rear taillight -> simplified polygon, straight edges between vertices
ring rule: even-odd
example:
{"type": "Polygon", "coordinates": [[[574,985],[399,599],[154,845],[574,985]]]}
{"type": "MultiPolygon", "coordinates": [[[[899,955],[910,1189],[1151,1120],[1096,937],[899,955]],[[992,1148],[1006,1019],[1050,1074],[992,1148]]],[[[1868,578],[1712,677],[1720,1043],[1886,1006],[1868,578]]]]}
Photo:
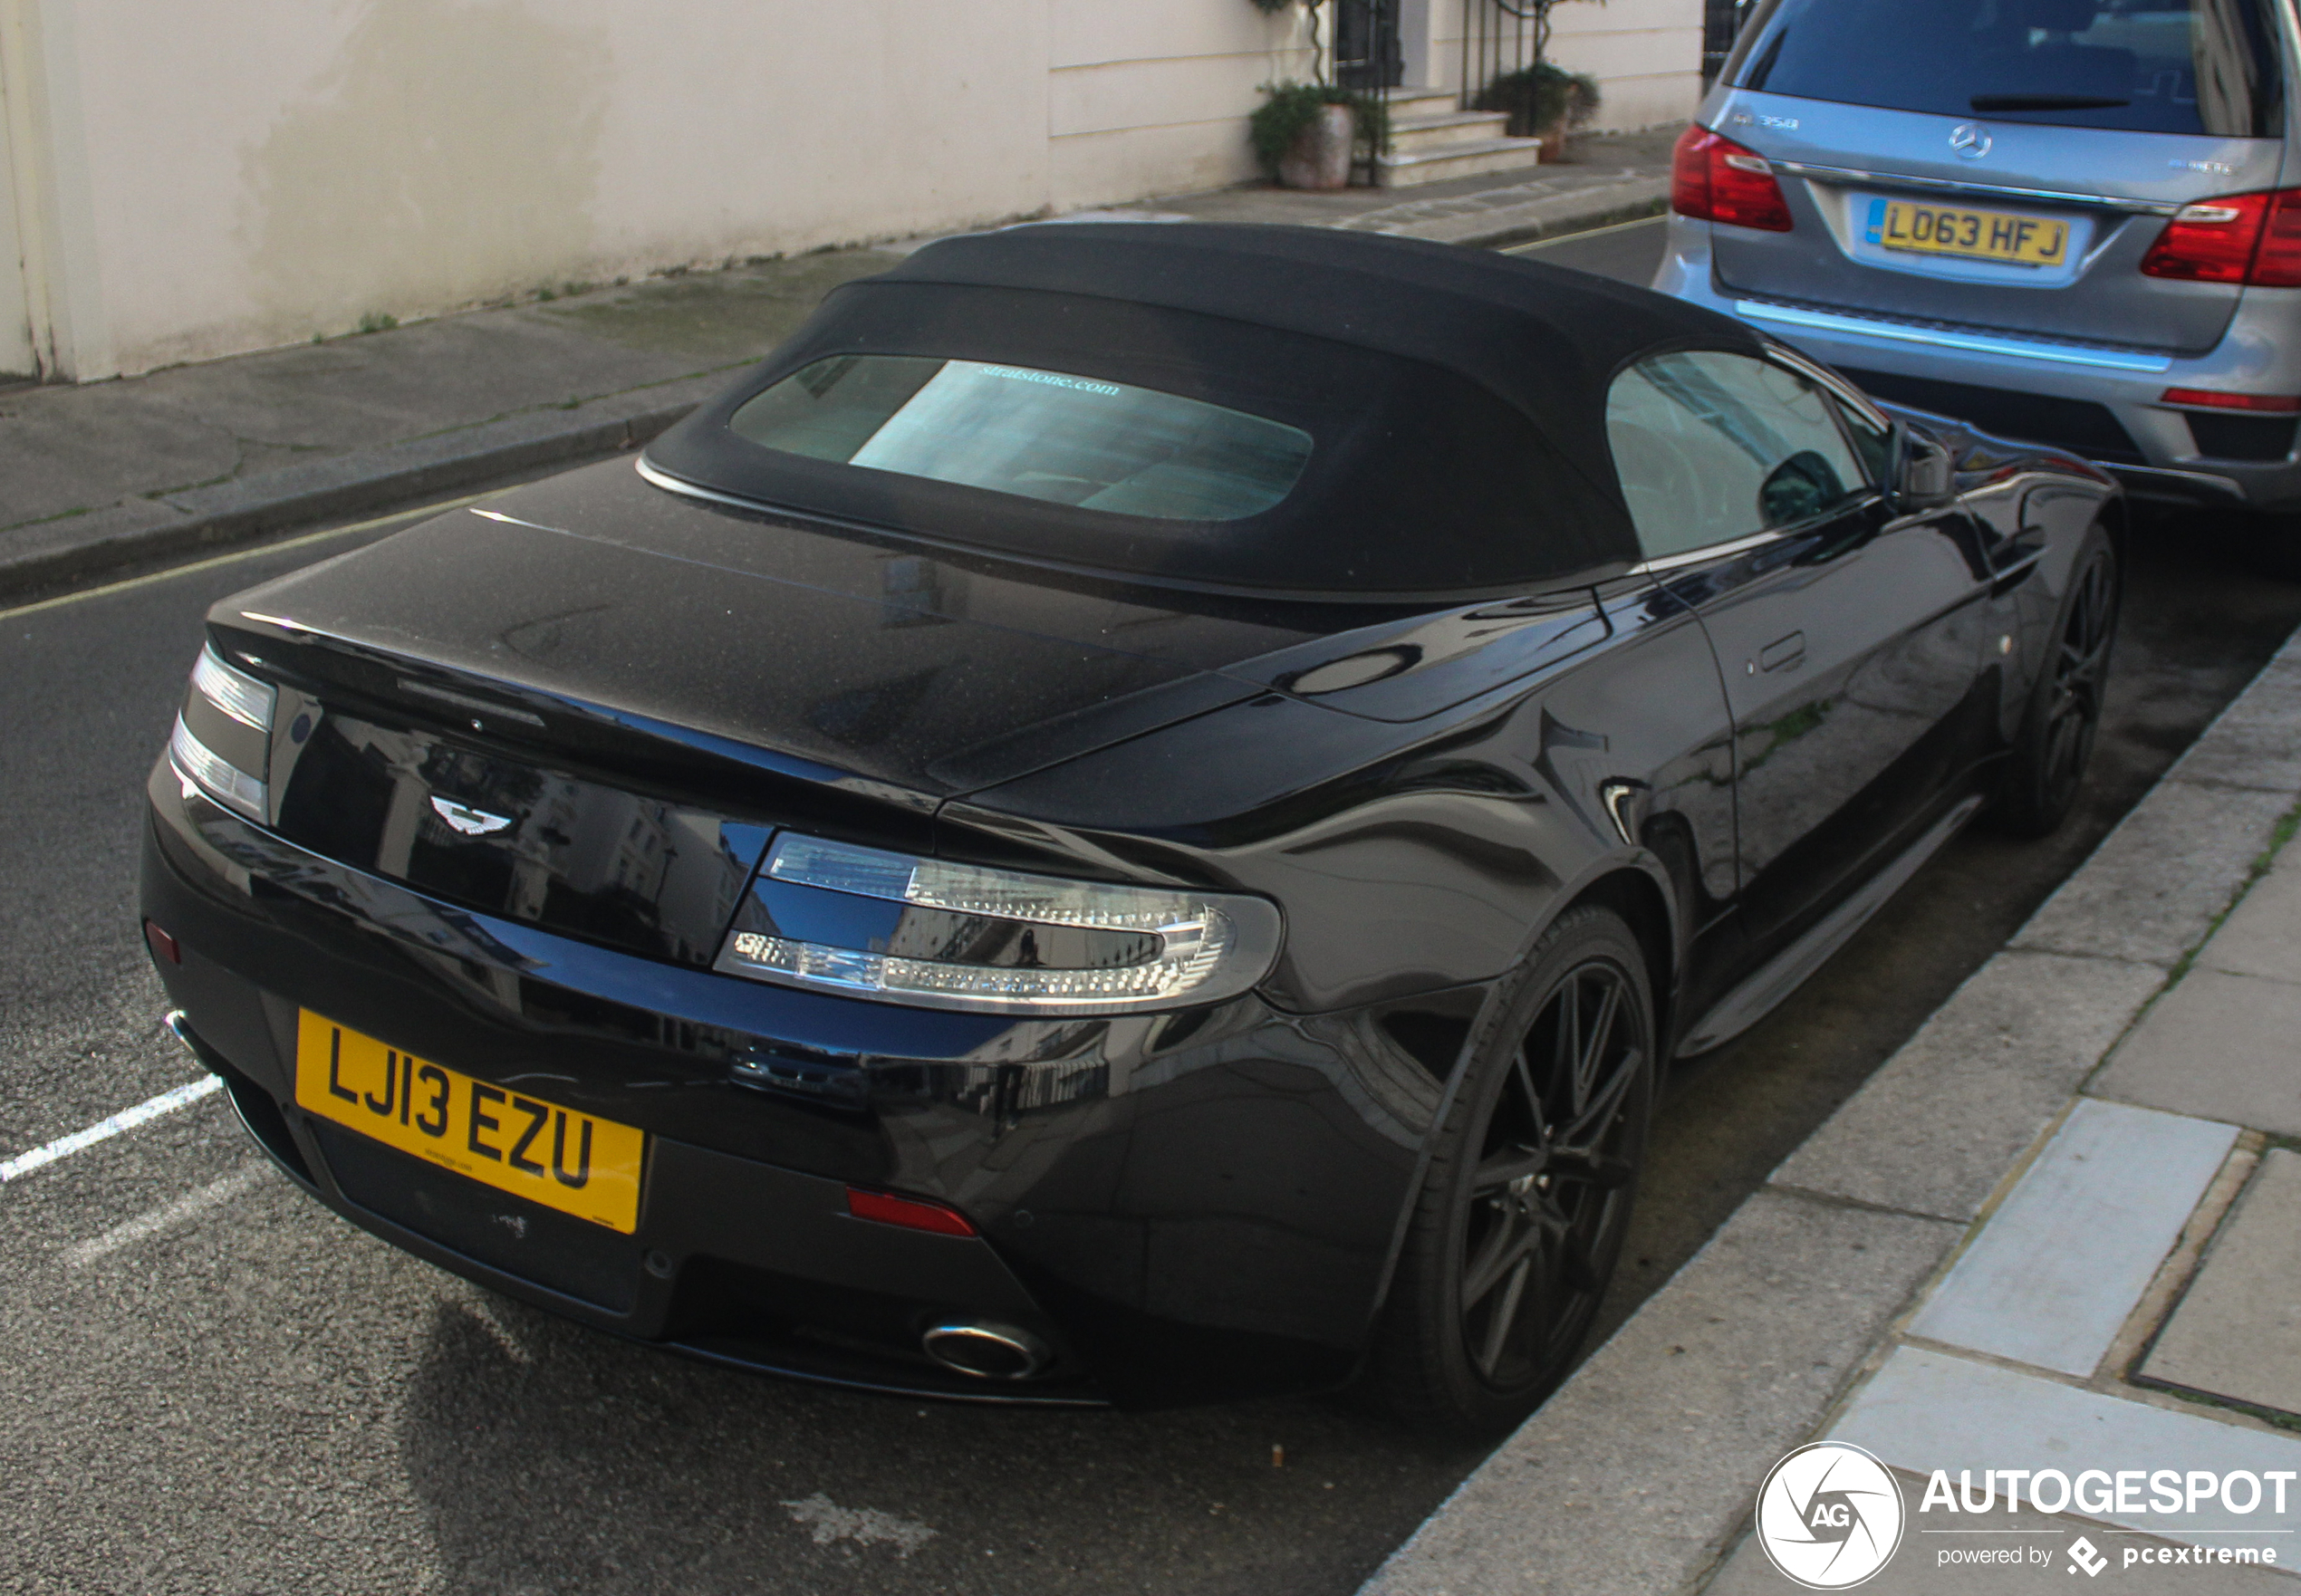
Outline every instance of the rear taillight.
{"type": "Polygon", "coordinates": [[[973,1224],[960,1212],[939,1203],[851,1186],[847,1189],[850,1216],[854,1217],[930,1233],[958,1236],[974,1236],[978,1233],[973,1224]]]}
{"type": "Polygon", "coordinates": [[[2220,197],[2184,207],[2168,224],[2142,263],[2142,274],[2161,278],[2259,286],[2301,287],[2301,188],[2220,197]]]}
{"type": "Polygon", "coordinates": [[[1679,139],[1673,153],[1672,209],[1691,218],[1778,232],[1793,231],[1794,222],[1786,197],[1766,159],[1708,129],[1691,127],[1679,139]]]}
{"type": "Polygon", "coordinates": [[[170,759],[181,775],[219,802],[258,822],[265,820],[267,801],[265,782],[268,755],[268,740],[276,702],[276,689],[226,663],[211,646],[202,651],[192,672],[191,686],[177,719],[169,747],[170,759]]]}
{"type": "Polygon", "coordinates": [[[2301,414],[2301,396],[2255,395],[2175,387],[2163,390],[2160,402],[2172,406],[2241,411],[2258,414],[2301,414]]]}

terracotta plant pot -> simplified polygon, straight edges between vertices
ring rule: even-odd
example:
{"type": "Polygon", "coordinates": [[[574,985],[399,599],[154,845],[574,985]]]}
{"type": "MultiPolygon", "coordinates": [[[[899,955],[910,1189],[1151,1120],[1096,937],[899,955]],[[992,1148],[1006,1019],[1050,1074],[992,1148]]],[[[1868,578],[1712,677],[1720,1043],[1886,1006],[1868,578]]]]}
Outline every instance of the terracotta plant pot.
{"type": "Polygon", "coordinates": [[[1536,130],[1543,142],[1537,159],[1545,164],[1565,160],[1568,133],[1568,122],[1562,117],[1551,125],[1536,130]]]}
{"type": "Polygon", "coordinates": [[[1317,118],[1298,135],[1278,164],[1278,178],[1285,187],[1300,189],[1341,189],[1349,185],[1355,139],[1355,113],[1348,104],[1322,105],[1317,118]]]}

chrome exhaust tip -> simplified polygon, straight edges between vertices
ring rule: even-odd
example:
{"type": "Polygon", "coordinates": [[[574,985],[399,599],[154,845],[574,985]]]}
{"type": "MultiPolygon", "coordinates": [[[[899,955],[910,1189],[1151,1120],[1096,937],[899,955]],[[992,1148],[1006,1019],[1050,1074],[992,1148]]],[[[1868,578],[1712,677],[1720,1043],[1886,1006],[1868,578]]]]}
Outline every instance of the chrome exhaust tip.
{"type": "Polygon", "coordinates": [[[1040,1372],[1052,1360],[1052,1351],[1032,1332],[1014,1326],[987,1322],[949,1322],[929,1328],[920,1339],[923,1351],[943,1366],[979,1379],[1006,1381],[1026,1380],[1040,1372]]]}

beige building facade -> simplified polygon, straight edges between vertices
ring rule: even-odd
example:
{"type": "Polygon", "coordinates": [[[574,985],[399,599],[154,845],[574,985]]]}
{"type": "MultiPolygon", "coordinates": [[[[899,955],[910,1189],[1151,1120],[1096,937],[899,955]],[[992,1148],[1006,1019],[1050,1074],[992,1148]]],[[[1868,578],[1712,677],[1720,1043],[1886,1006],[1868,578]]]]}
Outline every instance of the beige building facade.
{"type": "MultiPolygon", "coordinates": [[[[0,371],[82,381],[322,337],[557,288],[1216,187],[1254,175],[1244,127],[1263,82],[1314,75],[1313,32],[1299,9],[1268,16],[1246,0],[689,0],[637,7],[618,0],[235,0],[197,7],[134,0],[0,0],[0,371]]],[[[1555,57],[1602,79],[1607,127],[1648,126],[1690,115],[1699,93],[1699,0],[1615,0],[1561,6],[1555,57]]],[[[1410,82],[1455,86],[1468,9],[1495,0],[1402,0],[1401,50],[1410,82]]]]}

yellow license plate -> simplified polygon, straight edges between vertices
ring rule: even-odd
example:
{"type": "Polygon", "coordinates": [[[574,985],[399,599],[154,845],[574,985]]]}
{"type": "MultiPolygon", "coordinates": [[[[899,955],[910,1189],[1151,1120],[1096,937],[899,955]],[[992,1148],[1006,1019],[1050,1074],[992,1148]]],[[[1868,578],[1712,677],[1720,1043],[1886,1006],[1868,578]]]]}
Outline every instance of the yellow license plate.
{"type": "Polygon", "coordinates": [[[301,1108],[400,1150],[505,1192],[626,1234],[635,1229],[645,1143],[643,1131],[469,1077],[402,1052],[305,1009],[301,1013],[296,1061],[296,1100],[301,1108]]]}
{"type": "Polygon", "coordinates": [[[1983,260],[2035,267],[2057,266],[2066,259],[2070,232],[2066,222],[2000,211],[1933,206],[1902,201],[1873,200],[1868,236],[1871,242],[1889,249],[1983,260]]]}

